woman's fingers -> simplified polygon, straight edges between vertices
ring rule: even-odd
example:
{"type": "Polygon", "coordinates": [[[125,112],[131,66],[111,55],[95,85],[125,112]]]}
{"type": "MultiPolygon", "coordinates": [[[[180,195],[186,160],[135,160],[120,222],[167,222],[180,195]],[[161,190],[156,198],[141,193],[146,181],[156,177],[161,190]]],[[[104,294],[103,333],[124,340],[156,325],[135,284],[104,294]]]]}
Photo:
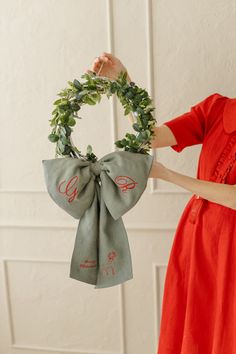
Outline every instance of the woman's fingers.
{"type": "Polygon", "coordinates": [[[110,60],[110,59],[103,55],[102,55],[98,57],[97,57],[94,62],[94,64],[98,64],[100,63],[101,65],[101,62],[112,64],[114,63],[110,60]]]}
{"type": "Polygon", "coordinates": [[[99,72],[99,70],[102,70],[104,65],[106,64],[113,65],[112,61],[106,57],[104,56],[101,56],[97,57],[94,61],[92,66],[92,70],[96,72],[99,72]]]}
{"type": "Polygon", "coordinates": [[[94,59],[91,66],[90,70],[87,70],[87,73],[91,73],[94,72],[98,75],[104,75],[108,77],[111,77],[116,76],[116,72],[114,70],[116,69],[117,61],[117,60],[111,53],[103,52],[101,55],[95,58],[94,59]]]}
{"type": "Polygon", "coordinates": [[[104,51],[103,56],[107,58],[109,63],[113,66],[117,64],[118,60],[118,59],[111,54],[105,52],[104,51]]]}
{"type": "Polygon", "coordinates": [[[102,55],[105,56],[111,60],[114,60],[115,58],[113,54],[112,56],[112,54],[107,52],[103,52],[102,55]]]}
{"type": "Polygon", "coordinates": [[[100,62],[96,64],[95,63],[92,67],[92,70],[96,72],[96,73],[100,70],[102,63],[100,62]]]}

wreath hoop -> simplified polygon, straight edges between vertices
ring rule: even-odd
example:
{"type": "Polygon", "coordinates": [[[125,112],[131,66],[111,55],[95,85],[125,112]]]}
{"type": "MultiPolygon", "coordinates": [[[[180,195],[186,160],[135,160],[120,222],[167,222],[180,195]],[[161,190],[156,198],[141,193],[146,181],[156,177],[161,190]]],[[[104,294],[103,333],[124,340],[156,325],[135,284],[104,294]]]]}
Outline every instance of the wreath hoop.
{"type": "Polygon", "coordinates": [[[86,155],[83,155],[79,149],[74,145],[71,135],[77,119],[83,118],[77,115],[83,104],[95,105],[100,102],[102,94],[106,94],[108,99],[115,93],[124,108],[124,115],[133,114],[136,119],[132,126],[137,135],[130,133],[126,133],[124,138],[114,142],[117,148],[136,153],[147,154],[151,148],[151,140],[154,133],[154,128],[156,121],[152,114],[155,109],[152,104],[152,101],[146,90],[139,87],[131,80],[130,84],[127,80],[127,71],[120,72],[117,80],[112,80],[106,77],[98,76],[95,72],[82,74],[81,78],[86,80],[83,82],[76,79],[72,82],[68,81],[69,86],[61,91],[57,95],[61,97],[52,103],[56,106],[52,112],[52,118],[49,120],[52,130],[48,137],[51,142],[56,143],[56,152],[55,156],[79,158],[85,161],[90,161],[94,162],[99,159],[94,153],[91,145],[87,146],[86,155]]]}

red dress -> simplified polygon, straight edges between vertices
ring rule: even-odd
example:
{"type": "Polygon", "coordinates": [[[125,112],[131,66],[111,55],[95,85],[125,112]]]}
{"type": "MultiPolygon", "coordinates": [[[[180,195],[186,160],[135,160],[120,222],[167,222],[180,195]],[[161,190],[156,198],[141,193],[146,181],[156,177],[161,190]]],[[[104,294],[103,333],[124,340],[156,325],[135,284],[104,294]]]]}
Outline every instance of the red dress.
{"type": "MultiPolygon", "coordinates": [[[[236,210],[193,195],[187,203],[177,226],[171,250],[166,274],[162,306],[162,312],[157,354],[236,354],[236,210]]],[[[165,123],[172,131],[176,138],[177,144],[171,147],[179,153],[186,147],[197,144],[203,144],[199,157],[197,173],[198,179],[220,183],[236,184],[236,100],[216,93],[211,95],[192,107],[189,111],[165,123]]]]}

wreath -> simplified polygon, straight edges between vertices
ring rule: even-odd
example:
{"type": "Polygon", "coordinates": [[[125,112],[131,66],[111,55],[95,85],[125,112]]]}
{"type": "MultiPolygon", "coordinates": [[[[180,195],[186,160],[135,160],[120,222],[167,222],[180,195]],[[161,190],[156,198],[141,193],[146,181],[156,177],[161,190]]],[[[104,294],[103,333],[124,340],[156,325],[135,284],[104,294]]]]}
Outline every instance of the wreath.
{"type": "Polygon", "coordinates": [[[116,148],[135,153],[147,154],[151,147],[151,140],[154,133],[154,128],[156,121],[152,114],[154,110],[151,99],[146,90],[139,87],[132,81],[130,82],[127,81],[127,72],[120,72],[117,80],[112,80],[105,77],[97,76],[95,72],[82,74],[81,78],[86,80],[83,82],[76,79],[72,82],[68,81],[69,86],[58,93],[61,98],[52,103],[56,106],[52,112],[52,118],[49,120],[52,130],[48,137],[51,142],[56,143],[56,157],[60,156],[64,157],[68,156],[76,158],[80,158],[85,161],[97,161],[97,157],[94,153],[90,143],[87,147],[86,155],[83,155],[79,149],[74,145],[71,135],[73,131],[72,127],[76,125],[76,119],[83,118],[77,115],[83,104],[95,105],[100,102],[102,94],[106,94],[108,99],[114,94],[116,94],[124,108],[124,116],[133,113],[137,120],[132,125],[136,134],[126,132],[124,139],[115,141],[116,148]]]}
{"type": "Polygon", "coordinates": [[[145,189],[154,158],[148,152],[151,147],[151,140],[154,133],[153,128],[156,121],[152,115],[154,108],[146,90],[140,88],[133,82],[127,83],[127,72],[121,72],[116,80],[112,80],[92,74],[86,73],[80,77],[86,80],[81,82],[76,79],[72,82],[68,80],[69,86],[57,94],[61,97],[54,102],[55,108],[52,112],[53,116],[50,120],[52,131],[48,137],[51,142],[56,143],[56,155],[54,159],[42,160],[43,164],[45,181],[49,195],[58,206],[76,219],[80,219],[76,234],[70,267],[70,277],[83,282],[94,284],[96,288],[110,287],[125,282],[133,277],[131,255],[126,231],[121,217],[137,203],[145,189]],[[101,100],[101,94],[106,94],[108,98],[113,94],[117,95],[124,108],[124,115],[133,113],[137,121],[132,125],[137,134],[126,133],[125,138],[115,141],[116,147],[125,151],[116,151],[105,155],[99,160],[92,150],[92,146],[88,144],[86,156],[82,154],[80,150],[74,145],[71,136],[77,119],[81,119],[78,112],[84,104],[94,105],[101,100]]]}

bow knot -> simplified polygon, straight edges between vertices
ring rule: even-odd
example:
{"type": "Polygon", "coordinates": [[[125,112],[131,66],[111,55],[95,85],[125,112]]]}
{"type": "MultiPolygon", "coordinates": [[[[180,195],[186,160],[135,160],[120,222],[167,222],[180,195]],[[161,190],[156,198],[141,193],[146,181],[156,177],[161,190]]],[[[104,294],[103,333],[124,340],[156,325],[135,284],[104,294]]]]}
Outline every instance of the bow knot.
{"type": "Polygon", "coordinates": [[[90,165],[90,170],[95,176],[99,176],[100,175],[102,170],[106,170],[108,169],[104,166],[103,161],[97,160],[99,161],[92,162],[90,165]]]}

